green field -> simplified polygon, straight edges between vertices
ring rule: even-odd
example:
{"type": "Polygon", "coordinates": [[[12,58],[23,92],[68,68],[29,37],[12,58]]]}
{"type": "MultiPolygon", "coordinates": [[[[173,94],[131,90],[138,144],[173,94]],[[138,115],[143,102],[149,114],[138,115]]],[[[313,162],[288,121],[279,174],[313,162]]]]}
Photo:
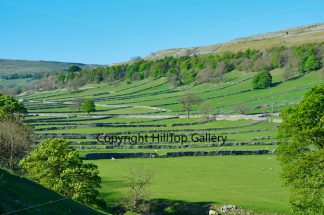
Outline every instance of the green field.
{"type": "Polygon", "coordinates": [[[249,72],[233,71],[224,75],[224,81],[220,83],[195,85],[191,84],[173,88],[166,83],[166,78],[141,80],[130,83],[120,81],[113,84],[91,84],[73,92],[62,89],[50,92],[36,92],[18,97],[26,106],[30,114],[24,119],[28,124],[33,126],[36,133],[41,138],[63,137],[71,142],[71,147],[75,147],[83,158],[92,153],[154,153],[159,157],[165,157],[169,153],[229,151],[244,151],[267,150],[267,155],[207,156],[152,158],[137,158],[88,160],[98,165],[103,182],[100,194],[109,204],[113,204],[127,193],[128,187],[127,175],[130,168],[145,168],[154,173],[154,177],[149,186],[149,198],[153,201],[162,199],[175,202],[219,205],[234,204],[240,207],[264,213],[289,213],[288,188],[283,187],[279,175],[280,169],[274,153],[278,142],[276,138],[280,119],[280,111],[297,104],[308,90],[317,85],[324,84],[323,70],[310,72],[292,80],[282,81],[282,69],[272,70],[273,79],[277,84],[271,88],[260,90],[251,90],[251,78],[256,74],[249,72]],[[197,143],[188,141],[184,144],[159,141],[133,144],[127,142],[117,145],[96,142],[96,136],[102,132],[112,135],[146,135],[168,132],[187,135],[195,133],[208,133],[229,137],[223,146],[218,142],[211,144],[207,142],[197,143]],[[206,121],[201,114],[199,104],[194,105],[188,119],[179,101],[179,96],[189,92],[194,93],[204,101],[210,101],[212,117],[206,121]],[[74,102],[76,98],[90,98],[94,100],[97,111],[88,115],[80,112],[74,102]],[[238,104],[244,106],[246,113],[242,116],[237,109],[238,104]]]}
{"type": "Polygon", "coordinates": [[[135,159],[105,160],[91,161],[99,166],[101,176],[104,180],[102,184],[101,195],[107,202],[112,202],[127,193],[127,178],[129,170],[143,168],[153,172],[153,178],[149,187],[149,195],[151,199],[167,199],[176,201],[195,202],[214,202],[218,204],[234,204],[244,208],[248,208],[262,212],[274,212],[287,213],[289,209],[288,204],[288,193],[287,189],[283,187],[279,177],[280,168],[275,156],[225,156],[223,157],[198,157],[150,159],[135,159]]]}

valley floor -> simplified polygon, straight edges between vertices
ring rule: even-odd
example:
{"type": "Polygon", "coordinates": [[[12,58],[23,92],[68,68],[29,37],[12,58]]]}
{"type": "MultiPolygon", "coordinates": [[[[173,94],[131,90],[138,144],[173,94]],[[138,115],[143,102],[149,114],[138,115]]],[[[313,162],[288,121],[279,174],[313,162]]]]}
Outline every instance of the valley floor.
{"type": "Polygon", "coordinates": [[[128,181],[129,172],[142,168],[153,173],[153,178],[148,188],[148,191],[150,199],[166,199],[177,202],[206,203],[222,205],[227,204],[231,204],[261,212],[282,213],[288,213],[289,209],[288,202],[288,192],[287,188],[282,186],[282,182],[279,178],[280,167],[274,155],[252,155],[250,156],[196,157],[170,158],[121,159],[89,161],[99,166],[103,180],[101,192],[101,196],[110,203],[123,196],[127,195],[129,179],[128,181]]]}

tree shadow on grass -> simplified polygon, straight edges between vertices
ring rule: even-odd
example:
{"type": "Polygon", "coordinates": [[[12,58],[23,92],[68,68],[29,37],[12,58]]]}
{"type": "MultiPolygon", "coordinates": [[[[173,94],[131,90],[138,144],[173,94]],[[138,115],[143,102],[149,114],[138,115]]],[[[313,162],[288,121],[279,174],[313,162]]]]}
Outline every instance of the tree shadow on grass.
{"type": "Polygon", "coordinates": [[[102,180],[101,185],[101,189],[103,190],[107,190],[107,192],[103,191],[100,193],[100,197],[106,200],[108,199],[109,200],[108,204],[109,203],[113,202],[117,200],[121,197],[121,193],[119,192],[114,192],[110,191],[113,190],[116,188],[123,188],[128,186],[130,185],[126,182],[121,180],[102,180]],[[114,187],[114,189],[111,189],[111,187],[114,187]]]}
{"type": "Polygon", "coordinates": [[[174,215],[179,215],[184,214],[189,215],[193,215],[208,214],[210,206],[211,206],[212,202],[188,202],[180,200],[159,199],[152,199],[154,200],[150,200],[150,213],[157,215],[167,214],[174,215]]]}
{"type": "MultiPolygon", "coordinates": [[[[180,200],[158,199],[154,199],[146,201],[145,201],[149,206],[148,212],[145,214],[156,215],[184,215],[182,214],[191,215],[204,215],[208,214],[210,207],[210,206],[215,203],[209,202],[188,202],[180,200]]],[[[112,213],[113,214],[122,214],[126,212],[126,210],[119,205],[111,205],[108,212],[112,213]]]]}

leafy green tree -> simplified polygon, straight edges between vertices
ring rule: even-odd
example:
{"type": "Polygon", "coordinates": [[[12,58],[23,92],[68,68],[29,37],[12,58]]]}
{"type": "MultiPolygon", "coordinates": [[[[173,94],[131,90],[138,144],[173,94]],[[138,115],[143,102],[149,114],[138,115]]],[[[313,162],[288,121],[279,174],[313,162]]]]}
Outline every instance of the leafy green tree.
{"type": "Polygon", "coordinates": [[[48,188],[53,190],[67,197],[68,197],[92,207],[100,208],[104,206],[104,202],[98,198],[101,179],[99,176],[99,171],[96,165],[90,163],[84,164],[77,151],[71,148],[66,140],[62,139],[49,139],[42,142],[39,147],[33,151],[26,157],[21,160],[19,164],[23,171],[33,180],[48,188]]]}
{"type": "Polygon", "coordinates": [[[24,105],[12,96],[7,96],[0,93],[0,119],[6,117],[10,116],[14,116],[16,114],[23,114],[27,113],[27,111],[24,105]]]}
{"type": "Polygon", "coordinates": [[[299,59],[300,64],[299,65],[299,71],[303,72],[307,72],[319,69],[321,66],[321,64],[319,60],[316,55],[316,49],[312,46],[314,45],[309,45],[307,46],[301,46],[296,48],[295,50],[295,54],[299,59]]]}
{"type": "Polygon", "coordinates": [[[82,104],[81,109],[81,111],[86,112],[88,115],[90,112],[94,112],[96,111],[96,107],[94,101],[90,99],[85,99],[82,104]]]}
{"type": "Polygon", "coordinates": [[[300,104],[283,112],[282,115],[283,122],[280,126],[278,136],[281,142],[278,148],[278,157],[282,166],[282,176],[286,184],[290,186],[291,190],[290,202],[292,206],[292,214],[324,214],[324,139],[324,86],[315,87],[306,93],[300,104]]]}
{"type": "Polygon", "coordinates": [[[319,61],[315,55],[313,54],[308,57],[307,58],[304,63],[304,71],[306,72],[316,70],[320,68],[321,66],[321,65],[319,61]]]}
{"type": "Polygon", "coordinates": [[[263,89],[269,87],[271,87],[272,81],[272,77],[269,71],[264,70],[262,71],[253,77],[252,83],[253,89],[263,89]]]}

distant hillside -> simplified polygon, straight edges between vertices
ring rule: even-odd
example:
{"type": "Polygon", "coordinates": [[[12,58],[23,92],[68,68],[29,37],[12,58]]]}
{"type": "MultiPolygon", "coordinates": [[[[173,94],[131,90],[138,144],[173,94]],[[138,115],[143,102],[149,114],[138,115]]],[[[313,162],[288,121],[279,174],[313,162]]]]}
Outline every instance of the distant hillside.
{"type": "Polygon", "coordinates": [[[17,90],[17,88],[22,88],[29,84],[33,84],[34,81],[39,79],[45,74],[60,71],[65,71],[72,65],[76,65],[82,68],[90,67],[94,67],[97,65],[90,65],[78,63],[61,62],[47,61],[36,61],[20,60],[16,60],[0,59],[0,91],[7,89],[13,89],[17,90]]]}
{"type": "Polygon", "coordinates": [[[88,215],[95,214],[104,214],[97,211],[87,207],[72,200],[68,199],[60,200],[64,197],[56,193],[45,188],[38,184],[21,177],[12,174],[0,168],[0,214],[35,214],[80,214],[88,215]],[[30,208],[26,210],[17,211],[25,208],[30,208]],[[41,206],[37,206],[41,204],[45,204],[41,206]],[[15,211],[15,213],[9,213],[15,211]]]}
{"type": "Polygon", "coordinates": [[[277,32],[273,32],[256,35],[251,36],[237,39],[227,42],[220,44],[188,48],[182,48],[168,49],[154,52],[143,59],[158,59],[162,58],[166,56],[173,56],[198,55],[214,53],[219,53],[227,51],[233,51],[231,52],[242,51],[248,49],[260,49],[283,45],[287,47],[311,42],[324,42],[324,23],[318,23],[320,24],[315,24],[286,29],[277,32]]]}
{"type": "Polygon", "coordinates": [[[55,61],[36,61],[18,60],[14,60],[0,59],[0,77],[3,77],[4,75],[8,75],[16,73],[18,74],[23,73],[31,73],[29,74],[38,73],[48,73],[58,71],[66,70],[69,66],[73,65],[77,65],[81,67],[88,67],[88,65],[79,63],[53,62],[55,61]]]}

